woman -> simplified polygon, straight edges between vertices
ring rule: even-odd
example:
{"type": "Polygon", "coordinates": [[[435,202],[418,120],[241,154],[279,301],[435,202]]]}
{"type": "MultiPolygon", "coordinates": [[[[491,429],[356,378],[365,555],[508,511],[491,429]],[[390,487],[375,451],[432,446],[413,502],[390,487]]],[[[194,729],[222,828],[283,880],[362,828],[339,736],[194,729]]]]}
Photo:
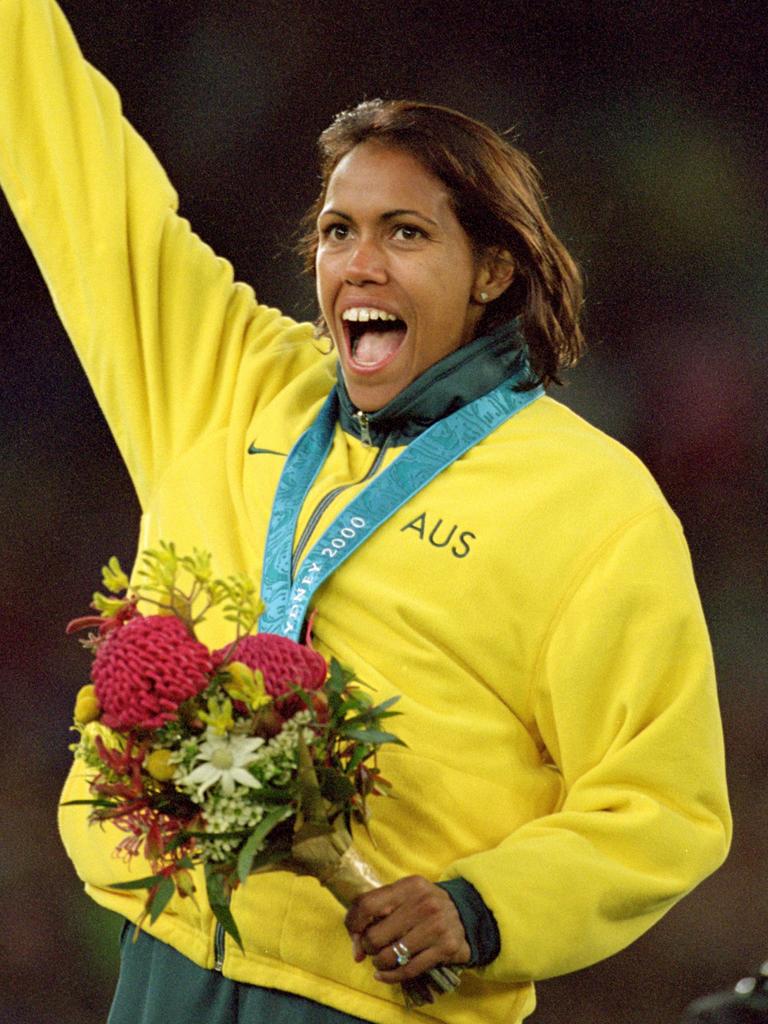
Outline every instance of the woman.
{"type": "MultiPolygon", "coordinates": [[[[312,609],[316,647],[352,666],[382,697],[401,693],[399,732],[406,744],[381,758],[398,799],[377,803],[372,839],[359,836],[362,853],[390,884],[357,900],[342,929],[338,906],[314,881],[278,874],[252,879],[233,896],[245,950],[226,942],[203,898],[177,901],[133,943],[124,940],[122,973],[111,1021],[407,1021],[397,984],[440,962],[467,965],[460,989],[419,1013],[456,1024],[522,1020],[534,1009],[533,980],[581,968],[626,946],[723,859],[730,832],[710,648],[680,526],[645,469],[628,452],[542,393],[581,352],[579,274],[544,219],[534,171],[526,158],[483,126],[451,111],[409,103],[367,104],[340,116],[322,137],[323,181],[304,247],[315,268],[320,309],[334,350],[324,355],[310,328],[259,304],[176,214],[176,196],[151,152],[122,119],[115,91],[83,59],[53,0],[2,0],[0,7],[0,160],[4,188],[44,272],[130,470],[142,507],[141,550],[163,539],[212,551],[220,574],[242,569],[261,581],[268,606],[259,629],[296,635],[312,609]],[[312,447],[314,461],[296,461],[297,439],[312,447]],[[355,533],[343,556],[331,541],[355,533]]],[[[67,805],[59,816],[64,843],[94,900],[133,921],[141,914],[141,896],[111,886],[147,870],[113,860],[114,834],[88,827],[81,809],[67,805]]],[[[225,623],[212,620],[202,638],[215,647],[230,637],[225,623]]],[[[74,768],[65,788],[66,801],[84,795],[83,769],[74,768]]]]}

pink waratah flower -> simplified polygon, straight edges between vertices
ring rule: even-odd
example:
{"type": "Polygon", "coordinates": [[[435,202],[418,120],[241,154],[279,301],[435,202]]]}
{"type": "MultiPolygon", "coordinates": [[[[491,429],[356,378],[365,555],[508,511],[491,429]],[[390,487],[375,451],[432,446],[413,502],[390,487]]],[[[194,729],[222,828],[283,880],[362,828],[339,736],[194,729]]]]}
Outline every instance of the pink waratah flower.
{"type": "Polygon", "coordinates": [[[200,692],[208,685],[213,663],[209,650],[193,637],[176,616],[137,616],[111,632],[97,650],[91,670],[91,677],[103,711],[101,719],[107,726],[120,730],[133,729],[154,729],[176,718],[179,704],[200,692]]]}
{"type": "MultiPolygon", "coordinates": [[[[244,637],[238,642],[231,659],[242,663],[252,669],[262,671],[266,693],[273,697],[279,697],[290,694],[294,685],[309,691],[320,689],[327,678],[327,664],[322,655],[310,648],[278,634],[263,633],[244,637]]],[[[221,660],[230,648],[224,648],[214,653],[214,660],[221,660]]]]}

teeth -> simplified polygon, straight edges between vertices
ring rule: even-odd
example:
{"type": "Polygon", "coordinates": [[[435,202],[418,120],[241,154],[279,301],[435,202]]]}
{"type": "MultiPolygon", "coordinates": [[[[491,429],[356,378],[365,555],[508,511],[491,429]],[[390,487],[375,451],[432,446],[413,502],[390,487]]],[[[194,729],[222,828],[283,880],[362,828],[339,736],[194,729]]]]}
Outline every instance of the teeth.
{"type": "Polygon", "coordinates": [[[391,321],[395,321],[399,318],[393,314],[373,307],[354,307],[343,311],[342,316],[343,320],[355,322],[366,322],[374,320],[391,321]]]}

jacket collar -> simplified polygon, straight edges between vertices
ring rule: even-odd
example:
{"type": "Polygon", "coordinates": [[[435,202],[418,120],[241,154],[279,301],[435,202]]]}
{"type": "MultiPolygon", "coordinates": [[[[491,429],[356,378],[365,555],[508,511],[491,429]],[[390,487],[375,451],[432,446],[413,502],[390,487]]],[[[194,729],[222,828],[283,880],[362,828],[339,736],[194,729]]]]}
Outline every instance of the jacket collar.
{"type": "Polygon", "coordinates": [[[391,401],[375,412],[361,414],[351,402],[339,365],[337,369],[336,389],[339,401],[339,420],[344,431],[379,448],[387,437],[394,446],[407,444],[434,423],[492,390],[505,380],[525,386],[532,380],[525,353],[525,345],[517,319],[496,329],[493,333],[476,339],[462,346],[429,368],[391,401]]]}

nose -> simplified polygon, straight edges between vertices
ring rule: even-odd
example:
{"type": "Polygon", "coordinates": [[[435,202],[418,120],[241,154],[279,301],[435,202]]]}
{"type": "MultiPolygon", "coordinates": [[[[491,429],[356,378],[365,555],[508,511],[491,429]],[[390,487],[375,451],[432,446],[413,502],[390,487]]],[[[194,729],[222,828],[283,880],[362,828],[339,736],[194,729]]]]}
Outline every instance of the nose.
{"type": "Polygon", "coordinates": [[[387,272],[385,258],[380,246],[372,239],[358,239],[348,258],[345,270],[345,279],[348,284],[358,286],[368,283],[381,284],[387,281],[387,272]]]}

